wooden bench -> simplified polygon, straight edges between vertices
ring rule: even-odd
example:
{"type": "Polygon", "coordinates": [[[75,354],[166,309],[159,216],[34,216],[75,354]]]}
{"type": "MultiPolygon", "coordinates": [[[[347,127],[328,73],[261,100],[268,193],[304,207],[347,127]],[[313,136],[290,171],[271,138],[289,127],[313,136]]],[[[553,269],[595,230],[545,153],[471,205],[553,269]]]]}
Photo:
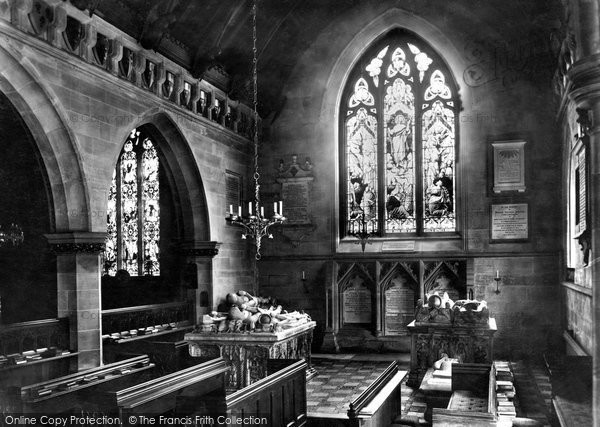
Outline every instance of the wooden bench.
{"type": "Polygon", "coordinates": [[[229,369],[222,357],[146,381],[127,387],[106,387],[88,398],[84,405],[87,411],[115,416],[119,416],[123,425],[129,425],[130,417],[143,416],[157,416],[166,413],[179,416],[194,415],[205,410],[202,396],[210,393],[220,396],[223,401],[225,397],[225,374],[229,369]]]}
{"type": "Polygon", "coordinates": [[[112,364],[86,370],[47,381],[29,385],[10,387],[7,392],[10,409],[15,412],[26,413],[46,413],[50,414],[66,412],[81,409],[83,401],[90,400],[97,393],[108,387],[116,387],[142,380],[151,372],[154,367],[147,356],[143,355],[112,364]]]}
{"type": "Polygon", "coordinates": [[[453,427],[472,426],[496,426],[497,422],[496,397],[496,376],[490,364],[452,364],[451,387],[452,392],[447,408],[432,408],[432,425],[453,427]]]}

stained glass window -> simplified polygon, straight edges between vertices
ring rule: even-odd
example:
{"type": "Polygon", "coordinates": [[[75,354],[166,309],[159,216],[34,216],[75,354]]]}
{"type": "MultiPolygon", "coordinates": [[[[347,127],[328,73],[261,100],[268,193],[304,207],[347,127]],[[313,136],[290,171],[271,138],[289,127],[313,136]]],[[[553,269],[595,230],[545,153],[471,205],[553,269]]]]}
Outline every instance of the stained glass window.
{"type": "Polygon", "coordinates": [[[104,254],[104,274],[115,275],[118,270],[125,270],[132,276],[160,274],[159,247],[160,240],[159,171],[159,161],[155,145],[149,137],[135,128],[130,134],[125,143],[114,172],[108,196],[107,215],[107,229],[106,248],[104,254]]]}
{"type": "Polygon", "coordinates": [[[342,192],[345,196],[341,204],[343,235],[352,235],[362,231],[383,235],[420,235],[435,233],[453,233],[457,231],[455,189],[455,173],[457,118],[456,85],[440,56],[414,34],[401,30],[395,30],[374,44],[357,63],[350,75],[341,103],[341,126],[342,192]]]}

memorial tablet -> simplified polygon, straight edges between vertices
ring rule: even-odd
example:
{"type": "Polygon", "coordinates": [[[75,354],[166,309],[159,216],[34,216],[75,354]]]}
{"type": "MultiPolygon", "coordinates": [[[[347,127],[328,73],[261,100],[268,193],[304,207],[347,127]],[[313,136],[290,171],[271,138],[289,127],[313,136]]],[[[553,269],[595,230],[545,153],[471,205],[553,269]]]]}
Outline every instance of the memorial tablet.
{"type": "Polygon", "coordinates": [[[343,319],[344,323],[359,323],[357,324],[371,323],[371,315],[372,311],[371,302],[371,292],[363,283],[354,283],[343,291],[342,297],[343,319]]]}
{"type": "Polygon", "coordinates": [[[499,193],[505,191],[514,191],[523,192],[526,190],[525,181],[525,153],[524,148],[526,141],[500,141],[492,143],[493,150],[494,192],[499,193]]]}
{"type": "Polygon", "coordinates": [[[505,204],[491,205],[491,241],[514,240],[524,240],[528,239],[528,204],[523,203],[521,204],[505,204]]]}
{"type": "Polygon", "coordinates": [[[309,224],[310,222],[308,213],[309,197],[309,181],[307,180],[298,179],[291,181],[282,183],[282,197],[284,209],[284,214],[287,219],[286,224],[309,224]]]}
{"type": "Polygon", "coordinates": [[[394,279],[388,289],[384,291],[385,299],[384,308],[385,320],[384,331],[386,336],[397,335],[404,335],[407,331],[406,325],[411,322],[414,315],[414,292],[409,288],[404,285],[404,279],[394,279]]]}

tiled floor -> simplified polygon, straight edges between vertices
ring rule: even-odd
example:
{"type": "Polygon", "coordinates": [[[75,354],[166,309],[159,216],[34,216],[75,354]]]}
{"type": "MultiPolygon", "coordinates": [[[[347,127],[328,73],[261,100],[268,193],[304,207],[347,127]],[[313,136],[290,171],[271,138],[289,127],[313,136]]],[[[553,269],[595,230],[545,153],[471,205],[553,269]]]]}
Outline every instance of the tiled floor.
{"type": "Polygon", "coordinates": [[[349,403],[355,399],[390,365],[390,361],[354,360],[350,358],[340,359],[312,357],[312,364],[317,372],[317,376],[307,383],[307,408],[308,416],[318,418],[336,416],[340,418],[346,418],[349,403]]]}
{"type": "MultiPolygon", "coordinates": [[[[307,385],[308,417],[317,417],[326,414],[330,418],[334,413],[345,419],[349,403],[367,387],[369,378],[375,379],[389,364],[391,360],[398,360],[400,369],[409,370],[409,356],[405,354],[373,354],[347,355],[314,355],[314,364],[318,373],[307,385]]],[[[548,377],[542,364],[536,364],[523,361],[512,362],[517,399],[517,413],[519,417],[531,419],[545,426],[557,426],[551,410],[551,389],[548,377]]],[[[426,404],[421,392],[408,386],[404,383],[401,390],[402,400],[402,412],[393,425],[428,425],[425,419],[426,404]]]]}

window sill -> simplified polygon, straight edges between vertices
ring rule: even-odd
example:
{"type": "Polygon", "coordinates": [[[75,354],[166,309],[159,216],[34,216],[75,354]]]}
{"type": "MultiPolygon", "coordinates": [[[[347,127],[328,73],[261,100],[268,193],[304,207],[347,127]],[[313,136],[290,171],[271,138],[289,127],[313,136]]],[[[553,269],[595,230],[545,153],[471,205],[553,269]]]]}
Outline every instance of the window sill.
{"type": "MultiPolygon", "coordinates": [[[[385,242],[402,241],[434,241],[438,240],[442,241],[451,240],[460,240],[464,237],[458,233],[437,233],[435,234],[420,235],[406,234],[400,234],[390,235],[383,237],[376,236],[369,238],[369,241],[385,242]]],[[[355,242],[359,240],[354,237],[350,236],[346,236],[341,238],[340,242],[355,242]]]]}
{"type": "MultiPolygon", "coordinates": [[[[390,253],[399,252],[403,253],[442,252],[461,252],[464,250],[463,245],[463,237],[457,234],[452,233],[447,235],[425,236],[404,236],[400,237],[390,236],[369,238],[364,247],[364,253],[390,253]]],[[[359,253],[363,252],[359,239],[352,237],[345,237],[340,240],[337,249],[337,253],[359,253]]]]}

